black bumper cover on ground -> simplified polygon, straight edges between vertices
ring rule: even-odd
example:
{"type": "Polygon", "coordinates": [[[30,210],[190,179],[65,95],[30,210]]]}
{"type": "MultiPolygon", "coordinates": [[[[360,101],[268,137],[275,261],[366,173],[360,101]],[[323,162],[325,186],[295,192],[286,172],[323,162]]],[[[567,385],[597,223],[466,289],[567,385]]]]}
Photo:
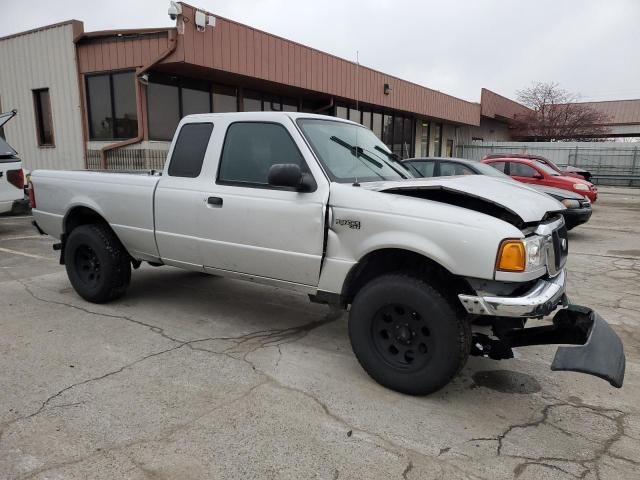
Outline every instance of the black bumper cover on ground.
{"type": "Polygon", "coordinates": [[[590,308],[574,305],[570,305],[557,312],[551,325],[523,328],[524,322],[518,327],[514,327],[514,321],[523,319],[502,319],[492,325],[494,335],[497,339],[492,339],[485,334],[479,333],[475,334],[471,354],[497,359],[513,358],[512,349],[525,346],[559,344],[572,346],[559,346],[551,366],[554,371],[573,371],[593,375],[606,380],[613,386],[618,388],[622,387],[625,370],[625,358],[623,345],[619,337],[604,319],[590,308]]]}
{"type": "Polygon", "coordinates": [[[581,341],[584,337],[585,343],[579,342],[577,346],[563,346],[558,348],[551,366],[551,370],[558,371],[562,370],[579,372],[593,375],[606,380],[613,386],[618,388],[622,387],[625,371],[625,358],[623,345],[619,337],[602,317],[592,310],[586,307],[572,305],[561,311],[554,317],[554,324],[562,328],[571,328],[577,335],[576,340],[581,341]]]}

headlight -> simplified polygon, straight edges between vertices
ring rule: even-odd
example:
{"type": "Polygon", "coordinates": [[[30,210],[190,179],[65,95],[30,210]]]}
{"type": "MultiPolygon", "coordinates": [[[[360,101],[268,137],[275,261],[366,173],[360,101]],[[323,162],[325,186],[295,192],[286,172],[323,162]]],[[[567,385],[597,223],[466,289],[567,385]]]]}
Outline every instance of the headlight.
{"type": "Polygon", "coordinates": [[[526,270],[534,269],[544,264],[543,245],[543,237],[536,235],[523,239],[514,239],[504,240],[501,244],[498,253],[496,265],[496,269],[501,271],[516,272],[523,272],[526,270]]]}
{"type": "Polygon", "coordinates": [[[536,268],[544,264],[543,245],[543,237],[537,235],[533,235],[524,239],[525,246],[527,257],[527,265],[526,270],[536,268]]]}
{"type": "Polygon", "coordinates": [[[560,201],[562,202],[561,203],[565,205],[565,207],[570,208],[578,208],[580,207],[580,203],[578,200],[570,199],[564,199],[560,201]]]}
{"type": "Polygon", "coordinates": [[[586,191],[590,190],[589,189],[588,185],[582,184],[574,184],[573,186],[575,190],[586,191]]]}

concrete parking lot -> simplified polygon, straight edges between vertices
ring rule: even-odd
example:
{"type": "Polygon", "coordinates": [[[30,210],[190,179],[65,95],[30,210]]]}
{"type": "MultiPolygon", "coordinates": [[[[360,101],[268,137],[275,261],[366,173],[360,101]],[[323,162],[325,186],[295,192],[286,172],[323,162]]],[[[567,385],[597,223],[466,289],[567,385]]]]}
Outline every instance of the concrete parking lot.
{"type": "Polygon", "coordinates": [[[436,394],[418,399],[386,390],[368,378],[352,354],[347,333],[347,316],[308,302],[306,295],[173,269],[144,266],[134,273],[128,296],[109,305],[92,305],[74,293],[49,238],[36,235],[28,217],[0,217],[0,478],[16,479],[211,478],[372,479],[376,478],[597,479],[640,479],[640,190],[603,188],[591,222],[570,232],[569,292],[572,302],[591,306],[613,325],[625,344],[628,370],[624,387],[619,390],[592,376],[548,370],[556,348],[548,346],[519,349],[516,359],[501,362],[473,357],[455,382],[436,394]]]}

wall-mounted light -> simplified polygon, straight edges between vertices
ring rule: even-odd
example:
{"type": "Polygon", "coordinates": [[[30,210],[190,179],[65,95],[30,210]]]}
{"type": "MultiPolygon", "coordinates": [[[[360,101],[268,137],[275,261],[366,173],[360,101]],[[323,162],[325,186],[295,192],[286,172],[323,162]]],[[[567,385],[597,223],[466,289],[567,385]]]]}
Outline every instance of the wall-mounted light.
{"type": "Polygon", "coordinates": [[[384,94],[389,96],[392,91],[393,90],[390,84],[386,83],[384,85],[384,94]]]}
{"type": "Polygon", "coordinates": [[[206,23],[206,15],[204,12],[200,11],[196,11],[195,14],[195,24],[198,32],[203,32],[205,31],[206,23]]]}

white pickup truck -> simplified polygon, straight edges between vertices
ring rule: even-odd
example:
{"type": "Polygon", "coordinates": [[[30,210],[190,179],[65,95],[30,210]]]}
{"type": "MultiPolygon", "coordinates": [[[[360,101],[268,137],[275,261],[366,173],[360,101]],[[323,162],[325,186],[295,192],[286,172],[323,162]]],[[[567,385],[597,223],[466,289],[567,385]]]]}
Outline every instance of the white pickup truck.
{"type": "Polygon", "coordinates": [[[602,377],[618,388],[623,383],[625,360],[622,343],[605,321],[591,309],[570,305],[565,294],[565,263],[568,251],[566,227],[559,211],[564,207],[553,198],[508,181],[479,175],[415,180],[370,130],[349,121],[318,115],[272,112],[191,115],[180,121],[162,175],[37,170],[31,176],[34,223],[39,230],[61,240],[57,246],[71,283],[80,296],[91,302],[107,302],[124,294],[134,269],[144,261],[284,287],[308,294],[311,300],[349,309],[349,334],[356,357],[371,377],[386,387],[410,394],[428,394],[447,384],[465,364],[469,354],[500,358],[512,358],[512,347],[550,343],[573,344],[559,347],[551,369],[580,371],[602,377]],[[560,308],[550,324],[524,329],[526,318],[541,318],[560,308]],[[476,322],[486,330],[474,333],[476,322]]]}

